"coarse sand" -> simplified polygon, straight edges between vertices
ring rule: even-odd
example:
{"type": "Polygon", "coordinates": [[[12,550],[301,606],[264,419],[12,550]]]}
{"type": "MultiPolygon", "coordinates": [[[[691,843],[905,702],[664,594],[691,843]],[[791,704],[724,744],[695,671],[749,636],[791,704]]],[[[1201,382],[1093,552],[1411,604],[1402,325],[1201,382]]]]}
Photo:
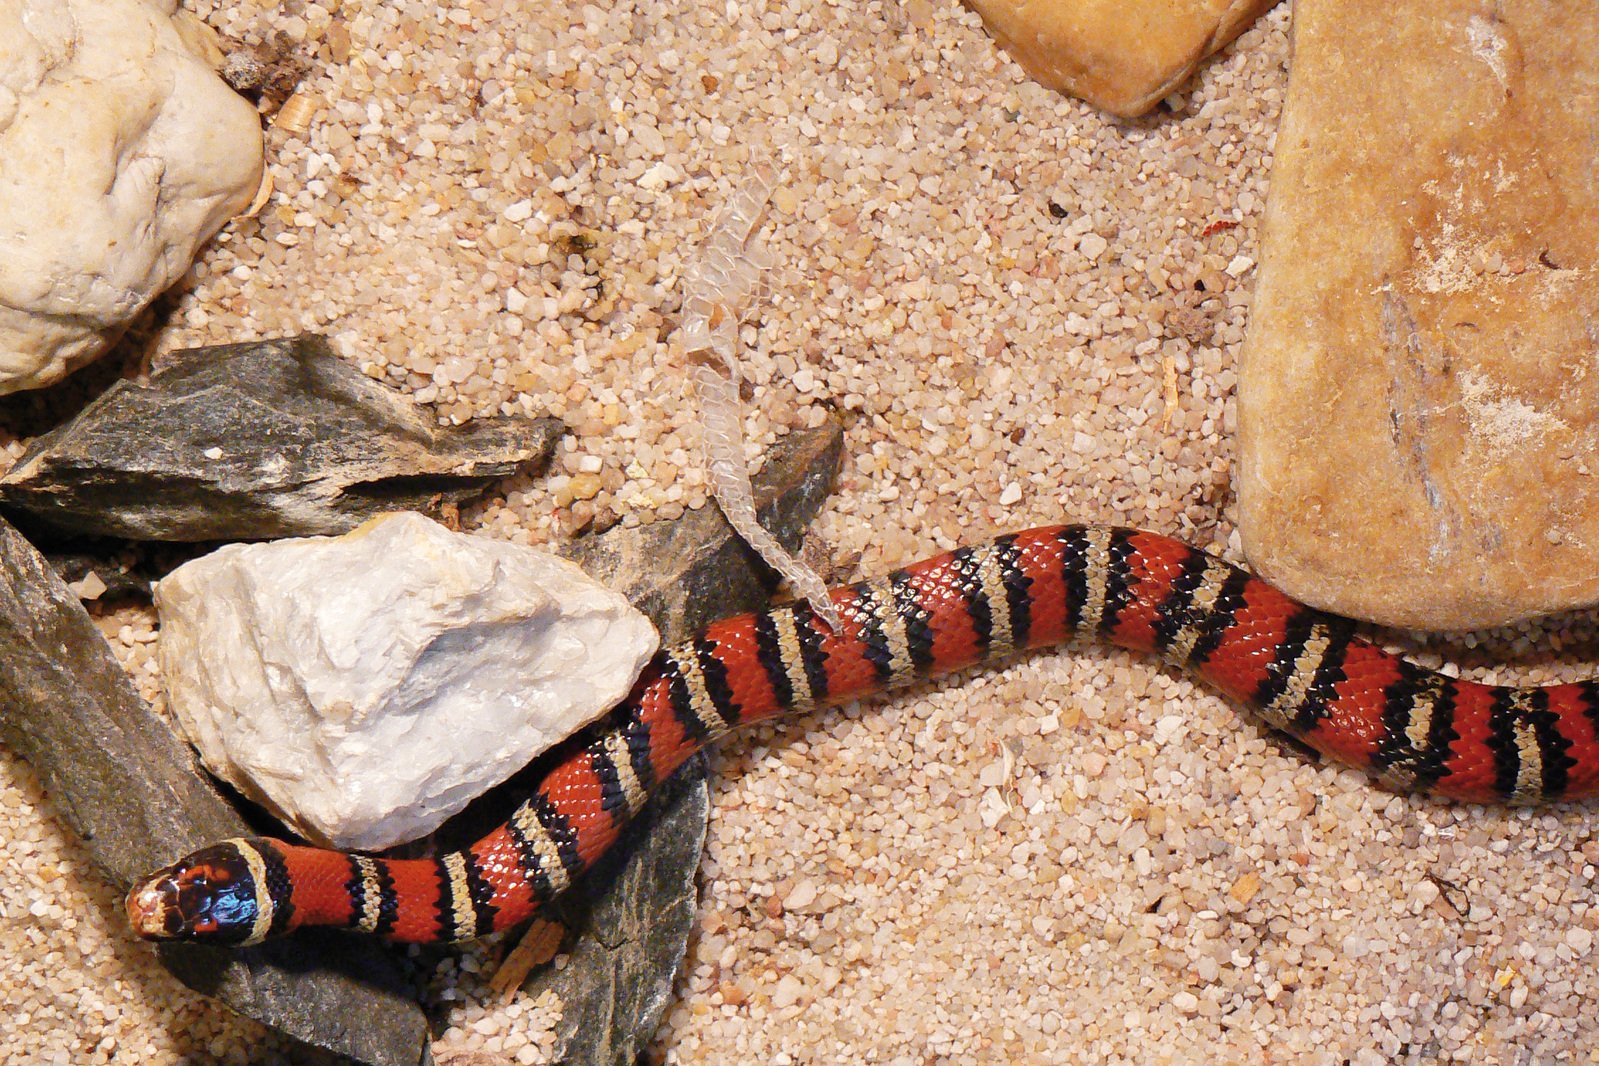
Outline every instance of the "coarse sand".
{"type": "MultiPolygon", "coordinates": [[[[198,14],[235,39],[283,32],[315,60],[295,121],[268,132],[274,198],[257,218],[233,222],[190,271],[157,338],[162,349],[320,330],[355,364],[460,422],[493,412],[551,412],[572,426],[550,475],[518,481],[462,518],[485,535],[550,544],[591,523],[672,517],[706,496],[676,324],[684,270],[720,205],[763,162],[787,173],[770,218],[771,291],[745,336],[750,453],[835,411],[847,424],[847,467],[815,533],[839,580],[868,575],[1000,530],[1069,519],[1143,525],[1237,556],[1230,515],[1234,370],[1248,315],[1260,218],[1287,75],[1289,5],[1278,7],[1149,120],[1121,124],[1029,83],[954,0],[608,3],[194,0],[198,14]]],[[[684,1063],[1491,1063],[1599,1063],[1595,812],[1480,809],[1395,796],[1271,738],[1219,698],[1164,668],[1117,651],[1051,653],[733,738],[717,756],[699,928],[656,1043],[659,1060],[684,1063]]],[[[304,1062],[304,1053],[177,985],[127,933],[117,896],[58,822],[28,767],[0,751],[0,1062],[74,1064],[304,1062]]],[[[442,1063],[540,1063],[559,1004],[495,997],[484,985],[503,945],[488,943],[422,966],[442,1063]]],[[[1410,651],[1496,681],[1578,677],[1593,670],[1593,619],[1580,617],[1435,645],[1402,637],[1410,651]]],[[[97,618],[146,695],[157,696],[152,614],[124,607],[97,618]]]]}

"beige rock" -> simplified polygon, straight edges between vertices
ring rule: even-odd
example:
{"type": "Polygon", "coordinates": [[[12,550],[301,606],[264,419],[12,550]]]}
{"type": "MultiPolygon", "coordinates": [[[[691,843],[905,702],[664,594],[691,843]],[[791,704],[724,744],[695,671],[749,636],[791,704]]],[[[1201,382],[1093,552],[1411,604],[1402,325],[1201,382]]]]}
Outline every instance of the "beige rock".
{"type": "Polygon", "coordinates": [[[1240,376],[1240,525],[1246,553],[1259,573],[1301,600],[1348,615],[1395,625],[1447,629],[1485,626],[1599,601],[1599,178],[1599,5],[1549,0],[1439,0],[1411,6],[1362,0],[1302,0],[1295,8],[1295,58],[1264,230],[1262,264],[1240,376]]]}
{"type": "Polygon", "coordinates": [[[1185,81],[1201,61],[1233,40],[1277,0],[968,0],[998,41],[1038,82],[1126,118],[1146,113],[1185,81]]]}
{"type": "Polygon", "coordinates": [[[0,394],[47,385],[106,350],[143,306],[185,273],[197,248],[231,216],[247,205],[260,182],[263,146],[256,110],[217,78],[212,65],[220,58],[205,26],[170,0],[0,0],[0,394]]]}

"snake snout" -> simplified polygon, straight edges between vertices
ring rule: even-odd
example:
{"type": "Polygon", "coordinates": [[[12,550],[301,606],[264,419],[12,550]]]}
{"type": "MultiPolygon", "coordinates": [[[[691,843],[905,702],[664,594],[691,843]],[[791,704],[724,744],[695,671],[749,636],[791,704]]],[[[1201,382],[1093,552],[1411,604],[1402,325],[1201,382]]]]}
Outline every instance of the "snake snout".
{"type": "Polygon", "coordinates": [[[134,886],[125,900],[126,911],[133,930],[142,940],[170,939],[181,934],[182,918],[177,906],[178,887],[173,878],[162,872],[134,886]]]}

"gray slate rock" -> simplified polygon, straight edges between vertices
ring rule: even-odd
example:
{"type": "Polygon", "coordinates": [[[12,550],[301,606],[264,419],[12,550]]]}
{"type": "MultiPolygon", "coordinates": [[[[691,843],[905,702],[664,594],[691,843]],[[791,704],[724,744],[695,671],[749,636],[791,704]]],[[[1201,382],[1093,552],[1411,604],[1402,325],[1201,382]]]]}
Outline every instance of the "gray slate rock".
{"type": "MultiPolygon", "coordinates": [[[[0,738],[34,766],[60,815],[84,841],[92,856],[120,887],[204,843],[251,832],[245,822],[211,784],[188,750],[140,697],[83,608],[42,557],[10,526],[0,519],[0,738]]],[[[295,938],[231,953],[177,945],[163,947],[160,958],[184,983],[304,1042],[376,1066],[416,1066],[429,1060],[426,1019],[382,947],[353,938],[295,938]]]]}
{"type": "Polygon", "coordinates": [[[61,579],[68,584],[82,580],[93,572],[106,588],[99,598],[137,597],[148,600],[152,593],[152,579],[132,567],[106,557],[84,553],[63,552],[45,555],[49,564],[61,579]]]}
{"type": "MultiPolygon", "coordinates": [[[[548,966],[530,976],[523,987],[533,997],[551,989],[564,1007],[554,1061],[572,1066],[631,1066],[645,1050],[667,1006],[698,907],[696,877],[703,850],[709,806],[704,760],[697,757],[647,806],[603,864],[563,899],[556,916],[571,930],[568,965],[558,971],[548,966]]],[[[567,553],[597,577],[627,595],[660,629],[664,643],[681,640],[717,618],[762,607],[770,601],[774,576],[712,506],[685,514],[681,519],[628,529],[618,528],[575,543],[567,553]]],[[[842,428],[832,422],[819,429],[795,433],[780,441],[752,482],[762,522],[792,551],[797,551],[805,529],[828,497],[842,454],[842,428]]]]}
{"type": "MultiPolygon", "coordinates": [[[[685,513],[680,519],[630,528],[619,527],[574,542],[564,553],[594,576],[625,595],[656,624],[665,643],[684,638],[718,618],[767,605],[773,588],[773,573],[735,533],[717,507],[709,506],[685,513]]],[[[752,484],[760,521],[792,552],[798,550],[805,529],[828,497],[842,456],[842,428],[831,421],[818,429],[793,433],[777,442],[752,484]]]]}
{"type": "Polygon", "coordinates": [[[323,338],[306,334],[296,338],[192,349],[176,353],[143,384],[120,380],[66,424],[40,438],[0,482],[0,505],[19,522],[68,533],[170,541],[239,540],[343,533],[384,510],[429,510],[470,497],[493,481],[546,462],[564,426],[556,418],[480,418],[461,428],[445,428],[400,394],[372,380],[332,354],[323,338]]]}

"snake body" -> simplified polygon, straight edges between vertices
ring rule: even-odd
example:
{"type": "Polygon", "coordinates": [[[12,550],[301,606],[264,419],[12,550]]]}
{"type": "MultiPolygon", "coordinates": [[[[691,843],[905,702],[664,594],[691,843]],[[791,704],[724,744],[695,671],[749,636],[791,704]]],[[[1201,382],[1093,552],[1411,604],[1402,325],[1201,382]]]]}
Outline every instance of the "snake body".
{"type": "Polygon", "coordinates": [[[428,859],[388,860],[262,839],[234,840],[203,849],[141,882],[128,897],[129,915],[141,936],[247,944],[306,926],[336,926],[406,942],[462,941],[516,925],[568,888],[608,850],[654,789],[697,752],[739,726],[879,692],[931,675],[1070,640],[1101,640],[1151,653],[1196,675],[1330,758],[1376,774],[1396,788],[1463,800],[1537,804],[1599,793],[1599,685],[1593,681],[1529,688],[1484,685],[1449,677],[1392,655],[1355,634],[1352,623],[1306,607],[1222,560],[1163,535],[1113,527],[1072,525],[1032,529],[954,552],[830,593],[843,625],[833,632],[800,602],[715,622],[695,638],[659,651],[626,700],[589,731],[506,822],[469,848],[428,859]]]}

